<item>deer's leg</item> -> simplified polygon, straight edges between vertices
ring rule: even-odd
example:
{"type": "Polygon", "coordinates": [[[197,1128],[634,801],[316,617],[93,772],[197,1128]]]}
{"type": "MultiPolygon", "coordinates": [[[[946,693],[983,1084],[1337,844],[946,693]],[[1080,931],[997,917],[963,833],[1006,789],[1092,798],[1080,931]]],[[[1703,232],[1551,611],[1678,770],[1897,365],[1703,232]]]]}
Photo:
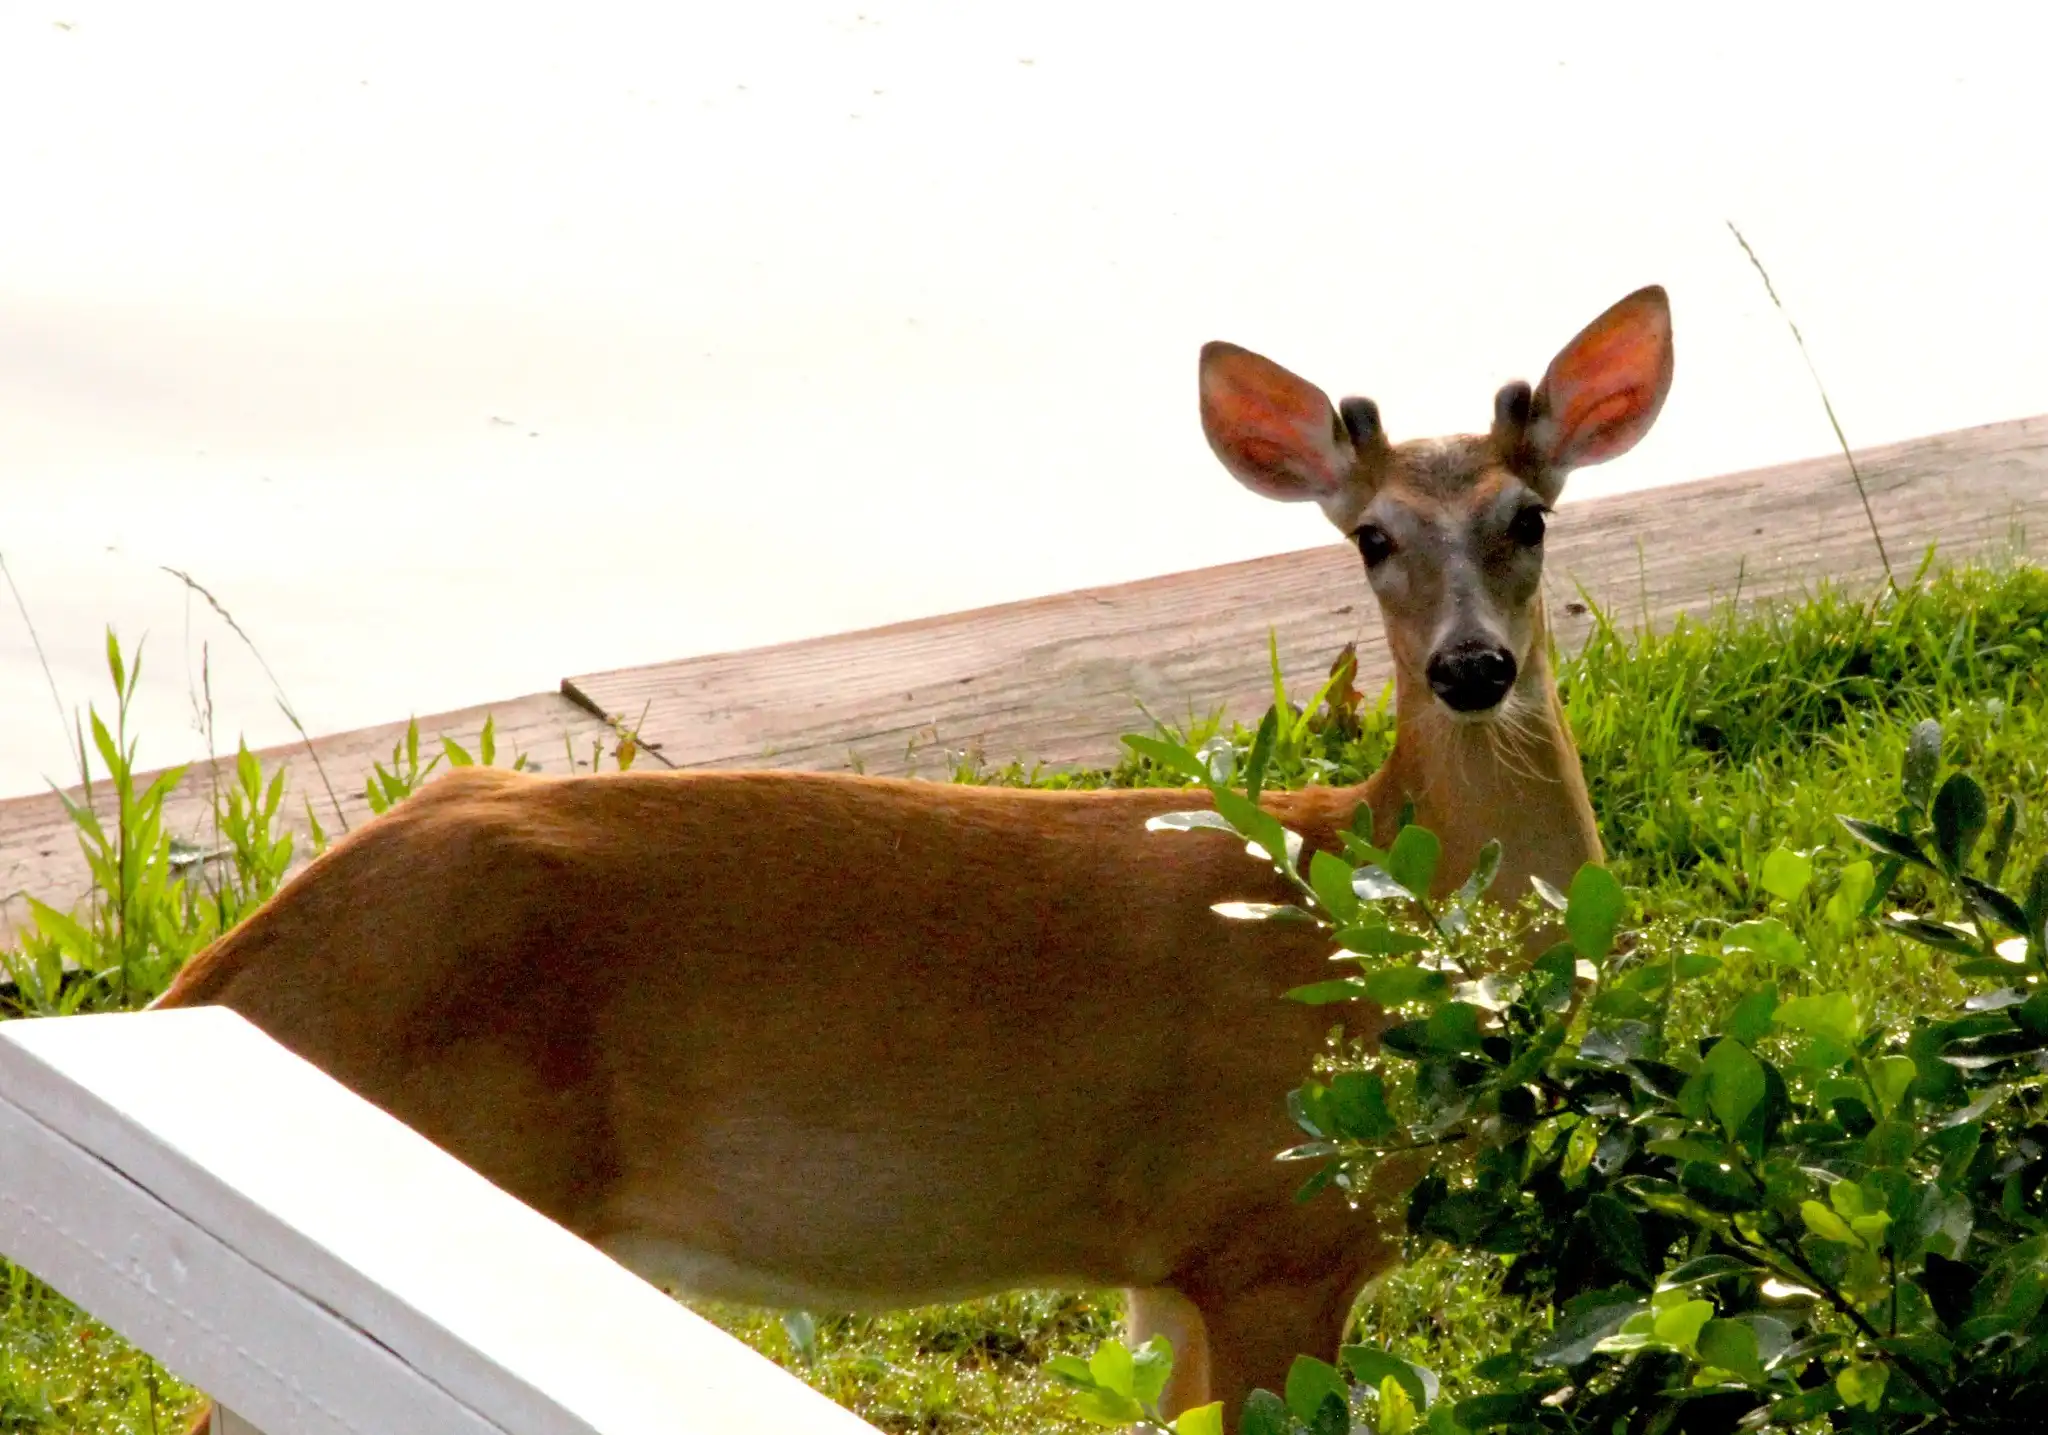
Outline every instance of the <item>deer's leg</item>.
{"type": "Polygon", "coordinates": [[[1208,1399],[1224,1401],[1225,1428],[1236,1429],[1246,1397],[1256,1388],[1283,1394],[1288,1371],[1295,1357],[1303,1354],[1334,1362],[1353,1302],[1355,1281],[1324,1277],[1312,1282],[1274,1281],[1245,1290],[1202,1292],[1198,1302],[1208,1339],[1208,1399]]]}
{"type": "Polygon", "coordinates": [[[1210,1383],[1208,1337],[1200,1309],[1187,1297],[1167,1286],[1127,1291],[1126,1336],[1133,1351],[1156,1335],[1164,1335],[1172,1345],[1173,1369],[1160,1401],[1162,1413],[1169,1421],[1185,1410],[1208,1403],[1210,1383]]]}

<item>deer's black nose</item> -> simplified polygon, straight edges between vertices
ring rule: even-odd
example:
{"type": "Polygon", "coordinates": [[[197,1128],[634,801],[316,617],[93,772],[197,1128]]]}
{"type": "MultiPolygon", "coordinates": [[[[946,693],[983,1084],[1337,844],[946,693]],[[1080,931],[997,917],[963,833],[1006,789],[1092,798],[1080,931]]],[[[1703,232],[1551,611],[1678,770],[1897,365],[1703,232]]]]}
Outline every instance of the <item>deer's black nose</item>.
{"type": "Polygon", "coordinates": [[[1493,644],[1468,642],[1437,651],[1429,660],[1425,675],[1438,698],[1455,711],[1469,713],[1492,709],[1503,700],[1515,681],[1518,669],[1512,653],[1493,644]]]}

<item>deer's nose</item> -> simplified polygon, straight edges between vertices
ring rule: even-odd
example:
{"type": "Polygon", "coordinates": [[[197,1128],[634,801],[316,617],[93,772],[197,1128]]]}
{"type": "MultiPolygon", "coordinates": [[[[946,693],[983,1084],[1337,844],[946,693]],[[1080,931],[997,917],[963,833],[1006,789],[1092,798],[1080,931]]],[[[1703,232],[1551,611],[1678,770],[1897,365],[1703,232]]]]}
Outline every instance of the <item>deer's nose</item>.
{"type": "Polygon", "coordinates": [[[1491,643],[1467,642],[1436,651],[1427,663],[1426,676],[1437,697],[1456,712],[1471,713],[1492,709],[1504,699],[1517,676],[1517,665],[1511,652],[1491,643]]]}

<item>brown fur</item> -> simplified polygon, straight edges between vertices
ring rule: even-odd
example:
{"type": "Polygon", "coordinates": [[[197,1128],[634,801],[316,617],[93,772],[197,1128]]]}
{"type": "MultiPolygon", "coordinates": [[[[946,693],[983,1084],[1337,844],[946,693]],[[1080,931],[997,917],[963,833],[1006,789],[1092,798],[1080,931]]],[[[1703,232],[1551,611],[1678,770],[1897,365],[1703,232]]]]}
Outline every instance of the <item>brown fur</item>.
{"type": "MultiPolygon", "coordinates": [[[[1289,1198],[1302,1173],[1272,1156],[1293,1139],[1283,1096],[1305,1076],[1333,1017],[1278,994],[1328,974],[1328,941],[1303,927],[1226,921],[1209,910],[1219,900],[1284,898],[1278,879],[1222,834],[1146,832],[1146,818],[1199,803],[1189,791],[1038,792],[777,771],[541,777],[470,768],[449,773],[323,854],[262,909],[191,962],[160,1005],[225,1004],[540,1211],[649,1274],[735,1300],[881,1308],[1045,1284],[1133,1287],[1133,1334],[1171,1333],[1179,1356],[1171,1409],[1278,1388],[1297,1352],[1332,1355],[1355,1292],[1395,1257],[1399,1218],[1289,1198]]],[[[1391,608],[1400,737],[1390,761],[1362,787],[1272,794],[1265,805],[1316,848],[1332,849],[1361,801],[1387,831],[1404,801],[1445,841],[1441,889],[1460,881],[1487,838],[1506,840],[1502,890],[1523,891],[1532,872],[1560,885],[1600,850],[1577,759],[1554,695],[1534,587],[1521,597],[1516,725],[1451,720],[1421,677],[1429,636],[1391,608]]],[[[1495,443],[1461,445],[1462,479],[1439,473],[1446,449],[1393,449],[1355,462],[1375,498],[1475,524],[1513,476],[1495,443]]],[[[1228,463],[1240,459],[1227,413],[1210,424],[1228,463]]],[[[1374,1036],[1385,1017],[1365,1009],[1352,1027],[1374,1036]]]]}

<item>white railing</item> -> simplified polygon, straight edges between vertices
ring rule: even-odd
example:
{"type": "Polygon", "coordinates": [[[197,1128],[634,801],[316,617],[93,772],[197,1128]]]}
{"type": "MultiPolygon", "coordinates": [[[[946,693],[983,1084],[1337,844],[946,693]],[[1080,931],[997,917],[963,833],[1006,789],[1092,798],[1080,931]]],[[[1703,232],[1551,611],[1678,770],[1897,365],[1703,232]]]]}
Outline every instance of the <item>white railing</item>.
{"type": "Polygon", "coordinates": [[[639,1432],[717,1432],[722,1435],[873,1435],[873,1428],[499,1189],[223,1008],[0,1022],[0,1250],[237,1413],[227,1428],[305,1435],[627,1435],[639,1432]]]}

